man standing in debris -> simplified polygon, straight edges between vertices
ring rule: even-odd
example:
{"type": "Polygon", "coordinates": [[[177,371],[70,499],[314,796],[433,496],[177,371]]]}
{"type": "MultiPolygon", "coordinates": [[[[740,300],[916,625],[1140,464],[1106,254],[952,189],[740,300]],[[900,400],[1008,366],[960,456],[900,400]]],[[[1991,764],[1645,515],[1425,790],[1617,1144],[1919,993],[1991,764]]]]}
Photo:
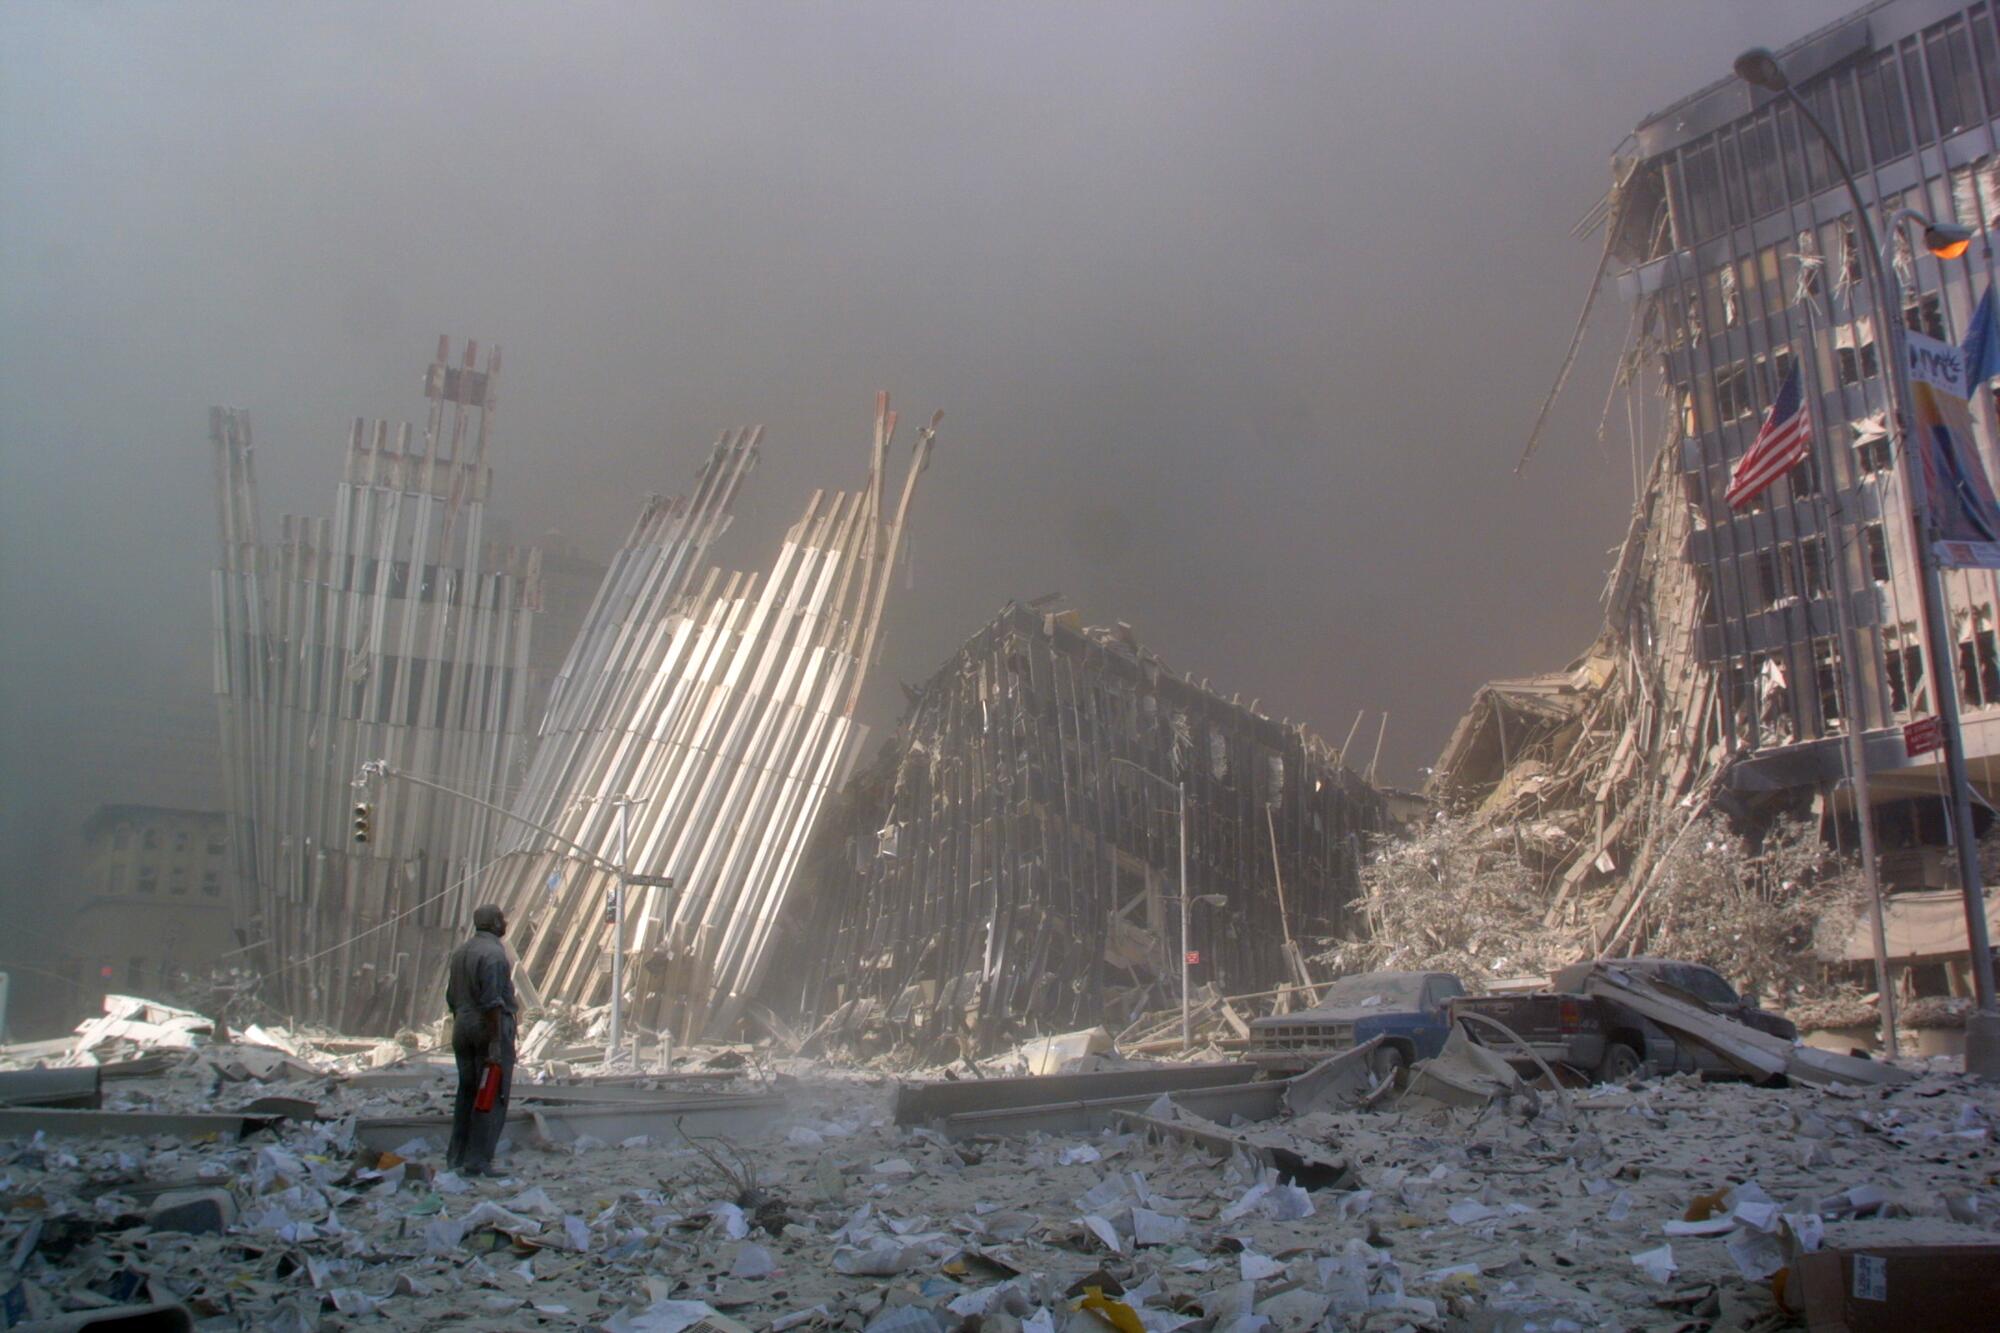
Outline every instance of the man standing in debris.
{"type": "Polygon", "coordinates": [[[455,949],[449,958],[446,1003],[452,1019],[452,1044],[458,1076],[452,1133],[446,1159],[447,1166],[469,1175],[489,1174],[506,1116],[513,1068],[516,1002],[509,958],[501,941],[507,929],[504,914],[498,906],[482,905],[473,912],[474,935],[455,949]],[[498,1066],[497,1093],[489,1110],[477,1110],[475,1105],[487,1065],[498,1066]]]}

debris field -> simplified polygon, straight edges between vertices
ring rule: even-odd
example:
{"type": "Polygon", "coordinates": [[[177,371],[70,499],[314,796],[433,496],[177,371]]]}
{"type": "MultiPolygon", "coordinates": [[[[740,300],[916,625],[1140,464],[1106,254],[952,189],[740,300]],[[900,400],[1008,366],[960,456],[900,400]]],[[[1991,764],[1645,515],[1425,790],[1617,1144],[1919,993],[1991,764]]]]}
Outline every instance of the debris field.
{"type": "Polygon", "coordinates": [[[347,1042],[267,1030],[234,1039],[187,1011],[124,1000],[63,1051],[9,1049],[7,1064],[48,1067],[0,1075],[0,1097],[63,1076],[97,1088],[97,1108],[0,1107],[0,1254],[10,1266],[9,1322],[147,1302],[183,1306],[201,1329],[697,1329],[1130,1333],[1339,1329],[1692,1329],[1790,1326],[1772,1282],[1805,1251],[1860,1245],[1991,1244],[2000,1206],[1993,1138],[2000,1091],[1937,1065],[1905,1064],[1908,1080],[1891,1086],[1766,1087],[1671,1078],[1557,1091],[1513,1084],[1471,1099],[1448,1051],[1404,1088],[1373,1085],[1348,1056],[1290,1081],[1252,1083],[1210,1050],[1181,1065],[1089,1055],[1056,1077],[1013,1077],[1019,1054],[896,1078],[740,1047],[687,1050],[672,1074],[626,1070],[585,1076],[570,1058],[522,1071],[499,1178],[459,1179],[440,1165],[451,1091],[449,1065],[416,1043],[347,1042]]]}

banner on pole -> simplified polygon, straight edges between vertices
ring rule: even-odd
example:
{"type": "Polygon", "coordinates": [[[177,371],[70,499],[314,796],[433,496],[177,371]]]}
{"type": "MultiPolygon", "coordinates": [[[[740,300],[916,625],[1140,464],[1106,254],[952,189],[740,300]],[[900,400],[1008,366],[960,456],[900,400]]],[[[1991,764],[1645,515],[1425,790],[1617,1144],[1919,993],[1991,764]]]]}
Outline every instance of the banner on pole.
{"type": "Polygon", "coordinates": [[[1968,403],[1967,361],[1962,348],[1912,331],[1904,333],[1914,416],[1910,442],[1923,473],[1935,550],[1942,566],[2000,569],[2000,503],[1977,453],[1968,403]]]}

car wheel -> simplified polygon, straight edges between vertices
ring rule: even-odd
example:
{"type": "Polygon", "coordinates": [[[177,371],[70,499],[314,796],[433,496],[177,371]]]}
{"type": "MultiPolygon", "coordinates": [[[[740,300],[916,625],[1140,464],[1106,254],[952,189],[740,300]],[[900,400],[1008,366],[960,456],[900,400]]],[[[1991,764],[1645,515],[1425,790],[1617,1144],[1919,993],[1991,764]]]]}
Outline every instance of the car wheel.
{"type": "Polygon", "coordinates": [[[1597,1071],[1599,1081],[1611,1083],[1622,1082],[1630,1079],[1639,1073],[1643,1066],[1643,1059],[1634,1048],[1624,1042],[1614,1042],[1608,1045],[1597,1071]]]}
{"type": "Polygon", "coordinates": [[[1386,1045],[1375,1051],[1370,1060],[1371,1069],[1378,1082],[1388,1082],[1393,1080],[1408,1062],[1401,1047],[1390,1045],[1386,1045]]]}

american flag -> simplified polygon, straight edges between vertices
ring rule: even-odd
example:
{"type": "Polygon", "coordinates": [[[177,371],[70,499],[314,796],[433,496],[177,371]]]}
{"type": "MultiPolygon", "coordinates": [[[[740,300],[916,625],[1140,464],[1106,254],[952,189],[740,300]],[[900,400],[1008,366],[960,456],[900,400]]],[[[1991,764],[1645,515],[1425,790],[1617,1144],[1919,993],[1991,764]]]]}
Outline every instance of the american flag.
{"type": "Polygon", "coordinates": [[[1733,471],[1724,498],[1731,508],[1743,507],[1808,456],[1811,440],[1811,423],[1802,395],[1799,369],[1796,363],[1786,376],[1758,434],[1733,471]]]}

